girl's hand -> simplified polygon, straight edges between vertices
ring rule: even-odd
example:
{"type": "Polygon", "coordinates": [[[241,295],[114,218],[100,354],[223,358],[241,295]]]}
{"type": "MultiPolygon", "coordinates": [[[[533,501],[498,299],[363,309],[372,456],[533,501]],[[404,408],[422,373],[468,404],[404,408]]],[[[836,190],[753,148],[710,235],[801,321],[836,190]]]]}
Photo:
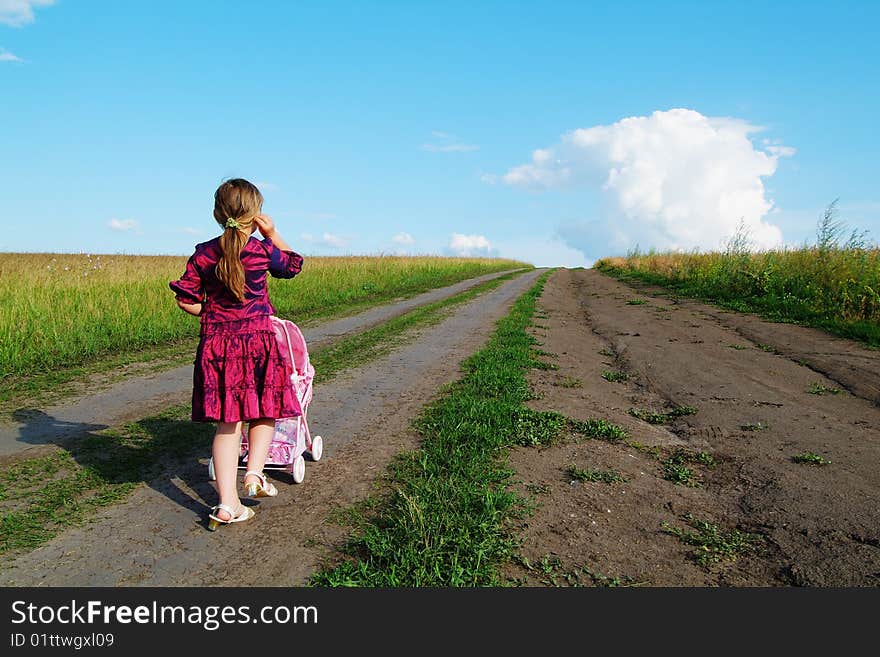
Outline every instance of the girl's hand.
{"type": "Polygon", "coordinates": [[[270,238],[275,232],[275,227],[274,222],[270,216],[261,214],[255,217],[254,221],[264,238],[270,238]]]}

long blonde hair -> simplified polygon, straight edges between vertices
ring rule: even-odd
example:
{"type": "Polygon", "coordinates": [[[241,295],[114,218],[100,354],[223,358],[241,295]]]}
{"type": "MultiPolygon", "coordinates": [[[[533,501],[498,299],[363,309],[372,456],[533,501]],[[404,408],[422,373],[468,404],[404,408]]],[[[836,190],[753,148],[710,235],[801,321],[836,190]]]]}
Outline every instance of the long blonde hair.
{"type": "Polygon", "coordinates": [[[218,278],[239,301],[244,301],[245,283],[244,270],[240,255],[254,229],[254,218],[261,213],[263,197],[258,188],[247,180],[238,178],[227,180],[222,183],[215,192],[215,201],[213,213],[215,219],[224,230],[220,237],[221,256],[215,270],[218,278]]]}

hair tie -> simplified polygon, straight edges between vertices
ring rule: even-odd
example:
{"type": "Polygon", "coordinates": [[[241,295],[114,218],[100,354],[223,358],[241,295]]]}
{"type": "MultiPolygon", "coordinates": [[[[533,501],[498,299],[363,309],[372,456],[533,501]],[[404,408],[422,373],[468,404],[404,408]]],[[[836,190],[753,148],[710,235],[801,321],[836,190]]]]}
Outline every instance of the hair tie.
{"type": "Polygon", "coordinates": [[[232,228],[236,229],[240,228],[240,224],[233,218],[232,219],[231,217],[227,219],[225,226],[226,229],[232,228]]]}

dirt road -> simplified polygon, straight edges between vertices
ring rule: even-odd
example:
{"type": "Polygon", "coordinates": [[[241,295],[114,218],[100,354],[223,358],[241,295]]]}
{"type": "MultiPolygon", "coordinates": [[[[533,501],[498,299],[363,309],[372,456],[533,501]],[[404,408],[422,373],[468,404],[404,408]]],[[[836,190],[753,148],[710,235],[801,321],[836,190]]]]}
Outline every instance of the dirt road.
{"type": "MultiPolygon", "coordinates": [[[[554,409],[579,419],[604,418],[625,427],[642,448],[570,436],[559,445],[541,450],[519,449],[512,458],[525,494],[534,495],[540,507],[523,528],[524,553],[532,564],[544,560],[562,582],[565,574],[593,572],[625,582],[655,585],[759,585],[880,586],[880,353],[810,328],[765,322],[753,316],[728,313],[696,302],[649,296],[592,270],[560,271],[550,278],[539,306],[546,315],[536,333],[560,370],[535,372],[531,379],[539,399],[532,404],[540,410],[554,409]],[[687,514],[714,524],[721,533],[704,541],[724,550],[736,542],[727,532],[735,528],[754,536],[736,560],[701,565],[697,547],[685,544],[663,526],[697,534],[687,522],[687,514]],[[711,455],[715,467],[688,461],[700,484],[688,488],[665,479],[663,463],[678,447],[711,455]],[[572,463],[582,468],[613,469],[629,479],[626,483],[575,482],[564,470],[572,463]],[[630,408],[663,412],[684,405],[698,410],[667,425],[654,425],[630,415],[630,408]],[[831,463],[823,466],[795,463],[791,457],[812,451],[831,463]],[[629,374],[628,381],[610,382],[601,377],[607,370],[629,374]],[[844,391],[839,394],[810,394],[813,384],[844,391]]],[[[533,584],[546,583],[546,576],[515,567],[510,574],[533,584]]]]}
{"type": "Polygon", "coordinates": [[[531,286],[541,271],[529,271],[457,308],[447,320],[419,332],[417,339],[364,366],[344,372],[325,385],[317,387],[308,420],[313,431],[324,435],[325,455],[321,462],[307,464],[305,483],[293,486],[285,474],[278,474],[280,497],[259,502],[255,519],[240,526],[222,527],[214,534],[205,530],[206,505],[215,503],[216,496],[206,474],[206,458],[184,464],[178,470],[136,490],[126,503],[105,509],[87,526],[69,529],[39,549],[14,559],[0,569],[0,583],[7,585],[155,585],[287,585],[303,583],[343,531],[325,520],[330,512],[364,497],[392,456],[417,444],[410,425],[425,403],[435,396],[444,384],[459,378],[459,362],[479,349],[515,299],[531,286]]]}

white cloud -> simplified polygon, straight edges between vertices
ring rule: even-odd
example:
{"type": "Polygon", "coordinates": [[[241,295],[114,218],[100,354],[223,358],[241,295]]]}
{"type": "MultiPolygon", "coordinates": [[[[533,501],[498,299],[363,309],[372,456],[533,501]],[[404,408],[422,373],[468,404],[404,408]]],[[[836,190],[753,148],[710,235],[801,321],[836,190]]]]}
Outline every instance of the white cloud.
{"type": "Polygon", "coordinates": [[[415,243],[415,239],[408,233],[404,232],[401,232],[393,236],[392,241],[397,244],[406,245],[411,245],[415,243]]]}
{"type": "Polygon", "coordinates": [[[512,168],[501,178],[506,184],[536,190],[585,187],[599,190],[604,205],[598,220],[574,223],[560,228],[560,236],[571,246],[593,257],[621,251],[636,245],[666,249],[716,248],[736,230],[741,219],[745,224],[756,247],[765,248],[782,244],[782,230],[763,219],[774,206],[766,197],[762,178],[774,175],[780,157],[792,155],[795,150],[775,143],[759,151],[749,136],[761,128],[735,118],[705,116],[693,110],[673,109],[567,133],[554,146],[533,151],[532,162],[512,168]]]}
{"type": "Polygon", "coordinates": [[[262,192],[265,191],[271,192],[275,192],[280,190],[279,186],[273,183],[269,182],[260,181],[253,184],[262,192]]]}
{"type": "Polygon", "coordinates": [[[482,235],[468,235],[457,233],[453,233],[450,238],[448,249],[453,253],[460,256],[489,256],[492,252],[492,246],[488,239],[482,235]]]}
{"type": "Polygon", "coordinates": [[[24,60],[12,53],[0,47],[0,62],[16,62],[20,63],[24,61],[24,60]]]}
{"type": "Polygon", "coordinates": [[[201,234],[202,231],[199,230],[191,227],[184,227],[180,229],[183,233],[191,235],[197,235],[201,234]]]}
{"type": "Polygon", "coordinates": [[[557,235],[549,237],[543,236],[535,236],[517,237],[496,241],[495,245],[499,256],[530,263],[538,267],[564,267],[571,268],[592,266],[592,260],[586,257],[583,252],[568,245],[557,235]]]}
{"type": "Polygon", "coordinates": [[[133,219],[121,219],[111,218],[107,224],[109,228],[116,231],[125,232],[131,231],[137,229],[138,225],[137,221],[133,219]]]}
{"type": "Polygon", "coordinates": [[[422,149],[431,152],[441,152],[445,153],[456,152],[470,152],[479,150],[479,146],[472,144],[465,143],[460,139],[454,135],[438,131],[432,131],[432,135],[438,143],[426,143],[422,145],[422,149]]]}
{"type": "Polygon", "coordinates": [[[45,7],[54,4],[55,0],[0,0],[0,23],[16,27],[20,27],[26,24],[32,23],[35,19],[34,12],[34,7],[45,7]]]}

